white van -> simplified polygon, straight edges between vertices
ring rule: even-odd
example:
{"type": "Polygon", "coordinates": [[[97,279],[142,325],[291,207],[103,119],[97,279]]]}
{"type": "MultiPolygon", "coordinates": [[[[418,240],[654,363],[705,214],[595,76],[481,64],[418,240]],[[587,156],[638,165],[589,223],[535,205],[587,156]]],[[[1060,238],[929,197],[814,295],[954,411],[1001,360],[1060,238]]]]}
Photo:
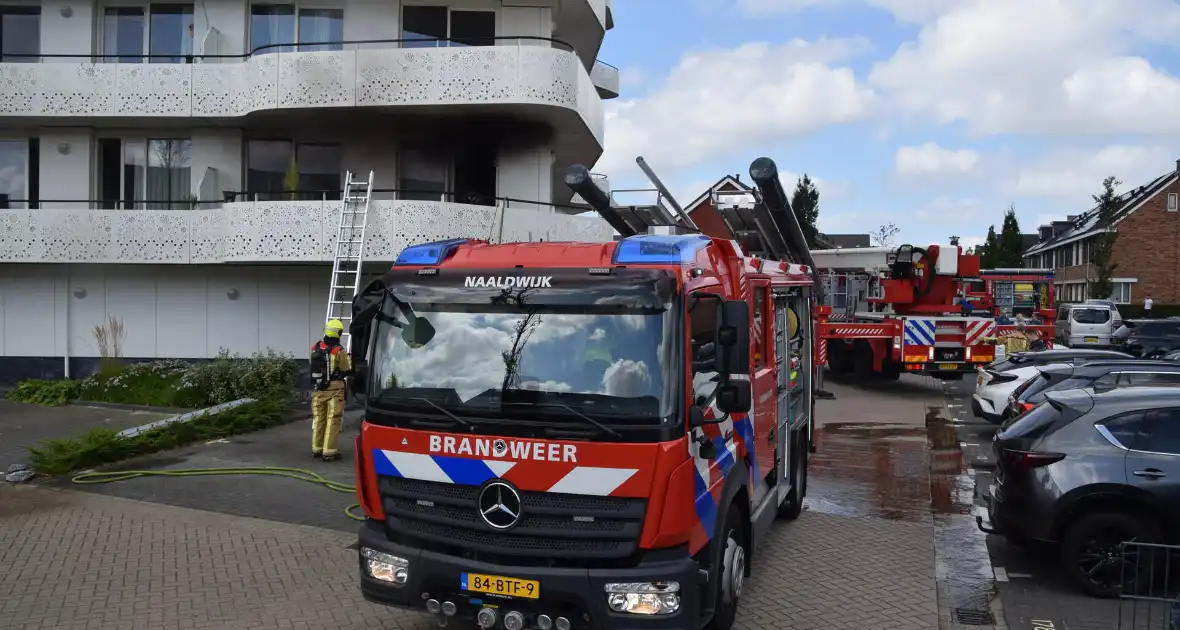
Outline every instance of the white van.
{"type": "Polygon", "coordinates": [[[1057,342],[1072,348],[1085,347],[1109,347],[1113,345],[1112,336],[1116,328],[1117,311],[1109,305],[1097,303],[1085,303],[1083,304],[1063,304],[1059,306],[1057,318],[1055,323],[1057,342]]]}

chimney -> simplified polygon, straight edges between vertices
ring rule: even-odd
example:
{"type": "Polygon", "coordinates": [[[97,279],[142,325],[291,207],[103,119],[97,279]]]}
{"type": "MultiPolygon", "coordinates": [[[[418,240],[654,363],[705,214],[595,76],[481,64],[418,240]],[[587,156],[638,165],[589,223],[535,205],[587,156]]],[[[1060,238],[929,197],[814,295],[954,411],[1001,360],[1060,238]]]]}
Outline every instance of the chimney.
{"type": "Polygon", "coordinates": [[[1180,174],[1180,159],[1176,159],[1176,172],[1179,176],[1180,174]]]}

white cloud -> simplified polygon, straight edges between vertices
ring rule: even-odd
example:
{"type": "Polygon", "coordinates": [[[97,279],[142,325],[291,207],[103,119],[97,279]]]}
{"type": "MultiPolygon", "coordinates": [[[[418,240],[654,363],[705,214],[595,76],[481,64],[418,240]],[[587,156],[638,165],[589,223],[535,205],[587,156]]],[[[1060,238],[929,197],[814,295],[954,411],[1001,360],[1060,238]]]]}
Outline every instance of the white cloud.
{"type": "Polygon", "coordinates": [[[874,65],[869,82],[884,93],[895,112],[924,123],[964,122],[973,134],[1025,133],[1089,134],[1180,132],[1180,120],[1171,114],[1172,104],[1180,100],[1180,82],[1143,59],[1129,54],[1139,44],[1174,41],[1180,34],[1180,7],[1170,0],[1089,0],[1080,3],[1057,0],[964,0],[926,24],[915,41],[903,44],[889,60],[874,65]]]}
{"type": "Polygon", "coordinates": [[[793,40],[784,44],[748,43],[729,50],[712,50],[688,54],[646,97],[632,100],[615,99],[606,104],[607,149],[594,170],[614,175],[633,170],[635,156],[644,155],[658,169],[675,169],[696,165],[753,145],[769,145],[805,135],[828,125],[861,120],[872,111],[876,96],[858,81],[851,68],[830,66],[867,47],[863,39],[823,39],[812,42],[793,40]]]}
{"type": "Polygon", "coordinates": [[[968,149],[953,150],[943,148],[932,141],[918,146],[907,146],[898,148],[895,155],[895,169],[898,174],[904,176],[945,175],[951,174],[956,175],[968,174],[974,171],[979,161],[979,153],[968,149]]]}
{"type": "Polygon", "coordinates": [[[629,66],[621,69],[619,73],[621,86],[634,87],[644,84],[648,81],[648,75],[643,69],[633,66],[629,66]]]}
{"type": "Polygon", "coordinates": [[[1173,168],[1175,158],[1179,155],[1176,150],[1160,146],[1140,146],[1112,145],[1090,153],[1068,148],[1063,148],[1051,151],[1039,161],[1019,171],[1015,179],[1012,192],[1019,196],[1056,198],[1080,205],[1075,210],[1080,211],[1091,205],[1091,195],[1100,192],[1102,181],[1108,176],[1114,176],[1124,183],[1123,189],[1133,186],[1139,186],[1173,168]]]}
{"type": "Polygon", "coordinates": [[[817,9],[829,10],[839,10],[862,4],[890,12],[899,22],[914,23],[924,23],[952,9],[964,0],[736,0],[736,5],[743,13],[755,17],[817,9]]]}

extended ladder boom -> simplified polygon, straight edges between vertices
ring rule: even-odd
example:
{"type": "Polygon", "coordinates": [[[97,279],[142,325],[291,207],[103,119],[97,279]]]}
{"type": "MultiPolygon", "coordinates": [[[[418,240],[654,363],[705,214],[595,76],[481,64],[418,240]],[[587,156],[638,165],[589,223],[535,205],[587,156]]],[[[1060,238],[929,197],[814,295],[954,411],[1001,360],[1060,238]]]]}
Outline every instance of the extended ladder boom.
{"type": "Polygon", "coordinates": [[[346,350],[350,350],[351,336],[349,324],[352,318],[352,302],[360,288],[367,218],[371,199],[374,176],[371,170],[367,181],[354,181],[353,174],[350,170],[346,175],[344,192],[336,239],[334,244],[333,263],[327,309],[325,320],[340,319],[344,325],[344,332],[341,336],[341,343],[346,350]]]}
{"type": "Polygon", "coordinates": [[[595,184],[589,171],[584,165],[578,164],[571,166],[564,177],[565,184],[595,210],[616,231],[624,238],[654,231],[653,228],[661,228],[665,231],[674,232],[682,231],[701,232],[642,158],[638,157],[635,161],[655,187],[657,198],[655,205],[643,206],[613,206],[609,195],[595,184]],[[663,206],[664,201],[670,208],[663,206]]]}

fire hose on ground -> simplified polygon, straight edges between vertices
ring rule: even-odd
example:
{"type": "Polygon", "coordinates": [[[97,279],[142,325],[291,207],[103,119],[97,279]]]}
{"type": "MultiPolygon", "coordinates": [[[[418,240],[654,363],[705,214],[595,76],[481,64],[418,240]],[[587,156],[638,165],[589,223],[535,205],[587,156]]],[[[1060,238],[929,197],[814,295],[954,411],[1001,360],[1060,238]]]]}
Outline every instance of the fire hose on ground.
{"type": "MultiPolygon", "coordinates": [[[[310,470],[284,467],[235,467],[233,468],[209,468],[153,470],[92,471],[79,474],[72,478],[73,483],[81,485],[94,485],[128,480],[146,477],[192,477],[230,475],[263,475],[284,477],[321,485],[333,491],[355,494],[356,490],[354,485],[330,480],[310,470]]],[[[344,508],[345,515],[354,520],[363,521],[364,517],[354,513],[353,510],[359,508],[359,504],[354,503],[344,508]]]]}

